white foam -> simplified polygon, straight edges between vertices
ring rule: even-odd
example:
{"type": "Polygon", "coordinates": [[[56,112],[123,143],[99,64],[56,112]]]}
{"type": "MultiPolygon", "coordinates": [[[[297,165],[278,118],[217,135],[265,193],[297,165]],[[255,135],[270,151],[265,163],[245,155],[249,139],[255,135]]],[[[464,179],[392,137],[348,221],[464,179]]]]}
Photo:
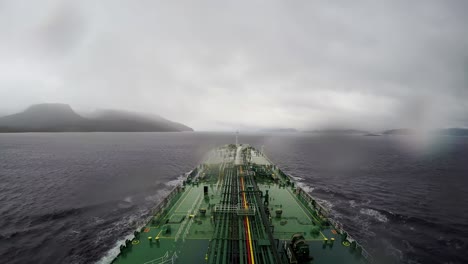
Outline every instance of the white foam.
{"type": "Polygon", "coordinates": [[[306,192],[309,193],[314,192],[312,191],[316,188],[308,186],[303,184],[300,184],[303,186],[299,186],[306,192]]]}
{"type": "Polygon", "coordinates": [[[179,176],[175,179],[167,182],[166,185],[169,186],[174,187],[182,183],[183,181],[187,176],[186,174],[183,174],[179,176]]]}
{"type": "MultiPolygon", "coordinates": [[[[319,204],[325,208],[326,210],[331,211],[334,205],[329,201],[318,198],[317,197],[313,197],[314,200],[319,204]]],[[[315,187],[312,187],[303,182],[296,182],[298,187],[302,188],[304,191],[310,194],[311,193],[315,190],[315,187]]],[[[292,175],[291,177],[293,177],[292,175]]]]}
{"type": "Polygon", "coordinates": [[[92,216],[93,223],[97,225],[98,224],[100,224],[104,222],[104,219],[103,219],[99,217],[95,217],[97,216],[93,217],[92,216]]]}
{"type": "Polygon", "coordinates": [[[330,201],[318,198],[315,198],[316,201],[326,209],[330,211],[331,211],[334,205],[330,202],[330,201]]]}
{"type": "MultiPolygon", "coordinates": [[[[303,178],[296,176],[294,176],[290,174],[289,175],[292,179],[296,181],[300,181],[304,179],[303,178]]],[[[302,182],[298,182],[298,184],[304,184],[302,182]]]]}
{"type": "MultiPolygon", "coordinates": [[[[120,246],[125,244],[126,240],[131,240],[135,237],[132,230],[132,233],[131,233],[119,240],[114,244],[114,247],[109,250],[101,259],[96,262],[96,264],[109,264],[119,255],[120,251],[120,246]]],[[[98,244],[102,242],[99,238],[107,236],[109,232],[114,232],[114,230],[122,228],[130,223],[134,223],[137,219],[141,219],[145,215],[140,212],[139,214],[124,218],[122,221],[115,223],[113,228],[101,231],[104,232],[97,235],[98,239],[94,243],[98,244]]],[[[138,229],[139,229],[143,226],[139,226],[138,229]]]]}
{"type": "Polygon", "coordinates": [[[366,215],[374,217],[377,221],[382,222],[384,223],[388,221],[388,218],[384,215],[377,211],[369,208],[362,208],[360,211],[360,213],[366,215]]]}
{"type": "Polygon", "coordinates": [[[127,197],[118,203],[118,207],[121,208],[129,208],[133,205],[132,200],[133,202],[133,198],[129,196],[127,196],[127,197]]]}
{"type": "Polygon", "coordinates": [[[98,264],[108,264],[110,263],[119,255],[120,251],[120,245],[124,245],[126,240],[131,240],[135,237],[133,236],[135,235],[131,234],[123,238],[123,239],[116,242],[114,247],[105,254],[100,260],[95,263],[98,264]]]}

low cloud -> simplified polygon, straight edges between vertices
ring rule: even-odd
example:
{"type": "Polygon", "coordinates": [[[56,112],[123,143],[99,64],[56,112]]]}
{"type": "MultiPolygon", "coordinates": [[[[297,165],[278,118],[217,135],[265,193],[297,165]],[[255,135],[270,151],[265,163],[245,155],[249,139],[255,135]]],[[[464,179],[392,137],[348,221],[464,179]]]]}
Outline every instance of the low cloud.
{"type": "Polygon", "coordinates": [[[466,32],[468,6],[466,1],[355,1],[348,3],[333,1],[263,1],[222,3],[218,1],[155,2],[150,1],[62,1],[48,0],[25,5],[17,1],[2,1],[0,8],[0,114],[18,111],[33,103],[50,102],[70,103],[76,110],[87,111],[96,108],[114,108],[157,113],[200,130],[227,130],[244,128],[293,127],[300,129],[312,129],[327,126],[339,126],[369,129],[400,127],[425,128],[468,125],[468,76],[468,36],[466,32]]]}

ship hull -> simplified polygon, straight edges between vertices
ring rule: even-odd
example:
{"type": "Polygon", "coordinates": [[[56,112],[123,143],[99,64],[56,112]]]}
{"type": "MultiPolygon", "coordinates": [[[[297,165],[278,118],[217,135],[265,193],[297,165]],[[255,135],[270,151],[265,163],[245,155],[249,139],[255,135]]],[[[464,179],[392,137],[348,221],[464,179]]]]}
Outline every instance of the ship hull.
{"type": "Polygon", "coordinates": [[[344,230],[342,225],[330,218],[328,211],[269,160],[263,153],[248,145],[227,145],[211,151],[206,160],[195,169],[154,209],[150,219],[146,220],[144,226],[135,231],[135,237],[120,247],[120,253],[112,263],[143,263],[147,264],[162,263],[311,263],[319,264],[330,263],[368,263],[372,261],[368,253],[344,230]]]}

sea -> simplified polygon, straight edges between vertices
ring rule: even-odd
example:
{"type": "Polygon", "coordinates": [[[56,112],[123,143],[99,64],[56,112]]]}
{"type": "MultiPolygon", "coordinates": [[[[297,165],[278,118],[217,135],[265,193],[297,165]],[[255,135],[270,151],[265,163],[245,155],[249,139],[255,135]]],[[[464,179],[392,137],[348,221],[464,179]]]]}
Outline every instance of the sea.
{"type": "MultiPolygon", "coordinates": [[[[214,147],[235,142],[235,135],[231,133],[197,132],[176,133],[30,133],[0,134],[0,263],[110,263],[121,242],[133,232],[135,223],[148,217],[149,211],[180,181],[182,176],[203,161],[205,154],[214,147]]],[[[399,136],[325,135],[306,133],[240,133],[238,142],[250,144],[260,149],[285,172],[295,178],[304,189],[331,211],[331,216],[344,224],[344,228],[374,257],[376,263],[468,263],[468,137],[440,136],[399,136]]]]}

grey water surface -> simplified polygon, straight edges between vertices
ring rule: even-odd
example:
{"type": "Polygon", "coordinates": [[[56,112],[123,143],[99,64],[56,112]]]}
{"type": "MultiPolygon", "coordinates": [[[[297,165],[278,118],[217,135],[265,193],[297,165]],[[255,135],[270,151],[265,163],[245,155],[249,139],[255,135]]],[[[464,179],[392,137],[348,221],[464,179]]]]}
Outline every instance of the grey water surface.
{"type": "MultiPolygon", "coordinates": [[[[146,217],[149,211],[177,182],[179,177],[202,161],[205,153],[213,147],[234,142],[233,133],[44,133],[0,134],[0,263],[89,263],[110,261],[108,253],[127,235],[133,231],[133,223],[146,217]]],[[[422,140],[411,136],[329,136],[300,133],[278,134],[240,134],[239,141],[259,148],[264,145],[266,154],[282,169],[297,179],[303,187],[326,206],[354,237],[358,239],[379,263],[468,263],[468,137],[440,136],[422,140]]]]}

